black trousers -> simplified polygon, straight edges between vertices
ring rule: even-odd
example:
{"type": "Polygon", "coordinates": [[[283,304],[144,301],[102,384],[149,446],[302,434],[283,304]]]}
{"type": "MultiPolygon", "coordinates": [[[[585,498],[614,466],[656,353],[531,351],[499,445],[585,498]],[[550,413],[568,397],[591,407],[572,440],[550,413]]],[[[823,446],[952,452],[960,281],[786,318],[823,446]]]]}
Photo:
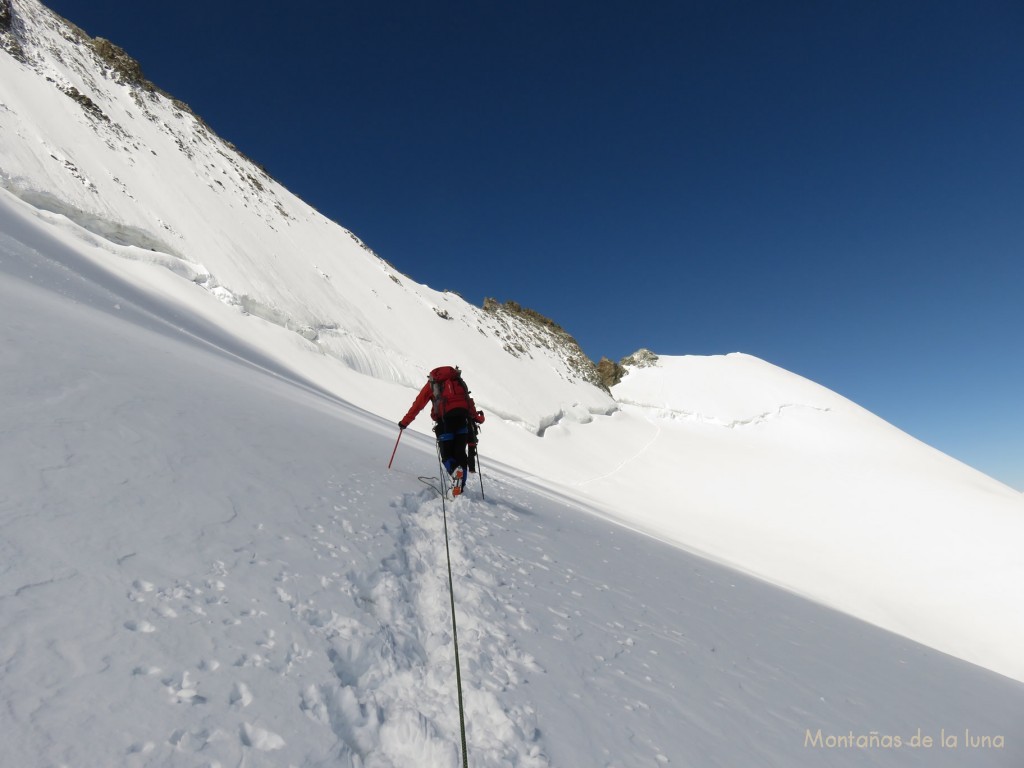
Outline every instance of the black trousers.
{"type": "Polygon", "coordinates": [[[468,471],[467,445],[469,441],[471,430],[468,410],[463,408],[456,408],[443,414],[434,429],[437,436],[442,462],[446,470],[450,473],[458,467],[462,467],[464,479],[468,471]]]}

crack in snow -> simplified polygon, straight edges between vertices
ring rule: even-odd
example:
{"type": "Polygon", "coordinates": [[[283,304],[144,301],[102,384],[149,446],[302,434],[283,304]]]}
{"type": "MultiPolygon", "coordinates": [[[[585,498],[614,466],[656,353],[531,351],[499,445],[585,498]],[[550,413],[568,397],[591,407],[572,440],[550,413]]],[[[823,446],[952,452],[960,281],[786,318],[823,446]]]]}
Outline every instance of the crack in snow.
{"type": "Polygon", "coordinates": [[[642,402],[620,397],[617,401],[622,404],[634,407],[653,417],[673,420],[688,421],[731,429],[760,425],[780,417],[789,409],[800,409],[823,413],[830,413],[833,408],[798,403],[788,404],[783,404],[772,410],[763,412],[747,418],[731,419],[727,420],[697,412],[681,409],[657,406],[642,402]]]}

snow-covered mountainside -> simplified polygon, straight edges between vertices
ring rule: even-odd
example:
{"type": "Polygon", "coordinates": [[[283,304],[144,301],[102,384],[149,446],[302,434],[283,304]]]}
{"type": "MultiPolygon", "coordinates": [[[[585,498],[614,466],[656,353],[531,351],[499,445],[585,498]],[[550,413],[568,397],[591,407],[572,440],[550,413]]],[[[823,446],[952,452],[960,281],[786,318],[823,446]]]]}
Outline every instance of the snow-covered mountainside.
{"type": "Polygon", "coordinates": [[[1024,504],[1021,495],[907,436],[835,393],[745,354],[676,358],[636,355],[610,393],[595,384],[593,367],[562,330],[510,304],[478,308],[401,275],[344,229],[312,210],[209,131],[197,117],[149,84],[125,53],[76,29],[33,0],[0,0],[0,366],[0,647],[0,698],[9,714],[0,739],[17,764],[450,766],[458,747],[437,501],[416,477],[437,472],[426,416],[403,436],[391,473],[385,469],[401,418],[432,366],[460,363],[487,418],[480,445],[488,495],[460,499],[450,508],[457,609],[464,611],[472,765],[864,764],[865,751],[828,746],[830,735],[888,734],[891,748],[870,750],[877,765],[964,765],[965,729],[991,740],[970,764],[1004,766],[1022,751],[1011,735],[1024,695],[1022,685],[930,650],[938,650],[1024,682],[1024,504]],[[892,749],[892,738],[944,730],[958,733],[961,750],[892,749]]]}
{"type": "MultiPolygon", "coordinates": [[[[416,479],[437,466],[431,440],[407,432],[390,473],[383,469],[395,438],[393,425],[312,386],[211,324],[90,264],[81,241],[60,242],[47,222],[14,217],[9,196],[0,199],[0,680],[0,764],[16,766],[330,766],[340,768],[448,768],[461,762],[442,510],[437,497],[416,479]]],[[[483,499],[477,482],[447,509],[466,715],[469,766],[476,768],[672,765],[993,768],[1020,765],[1024,752],[1018,729],[1024,686],[611,522],[581,494],[537,483],[486,458],[483,499]]],[[[641,514],[659,502],[635,492],[632,513],[641,514]]],[[[780,510],[768,499],[757,510],[780,510]]]]}
{"type": "Polygon", "coordinates": [[[91,38],[32,0],[14,0],[0,65],[0,133],[0,185],[40,209],[63,217],[90,238],[101,258],[126,261],[115,268],[140,274],[139,266],[156,265],[178,278],[174,291],[195,301],[214,298],[237,311],[293,331],[296,351],[329,356],[358,374],[404,387],[420,385],[439,357],[472,367],[474,393],[481,406],[536,433],[568,412],[582,419],[614,409],[606,391],[579,382],[597,381],[591,364],[563,336],[502,307],[487,311],[467,304],[455,294],[416,284],[367,249],[354,235],[311,209],[219,138],[187,108],[145,82],[137,64],[110,42],[91,38]],[[472,364],[482,359],[505,363],[485,366],[472,364]]]}

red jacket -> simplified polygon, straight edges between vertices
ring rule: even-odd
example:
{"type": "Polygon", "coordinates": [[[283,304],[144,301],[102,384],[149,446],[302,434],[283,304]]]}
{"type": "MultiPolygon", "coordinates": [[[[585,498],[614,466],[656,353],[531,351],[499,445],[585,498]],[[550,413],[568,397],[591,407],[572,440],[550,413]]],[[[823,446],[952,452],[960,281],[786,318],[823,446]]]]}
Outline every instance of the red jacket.
{"type": "Polygon", "coordinates": [[[431,377],[418,394],[409,410],[400,424],[408,427],[425,406],[428,401],[432,401],[431,418],[438,422],[444,413],[459,408],[465,408],[473,420],[478,423],[484,423],[484,414],[478,411],[472,398],[465,387],[446,386],[451,379],[440,380],[436,382],[441,385],[442,393],[435,398],[434,391],[435,373],[443,369],[436,369],[431,372],[431,377]]]}

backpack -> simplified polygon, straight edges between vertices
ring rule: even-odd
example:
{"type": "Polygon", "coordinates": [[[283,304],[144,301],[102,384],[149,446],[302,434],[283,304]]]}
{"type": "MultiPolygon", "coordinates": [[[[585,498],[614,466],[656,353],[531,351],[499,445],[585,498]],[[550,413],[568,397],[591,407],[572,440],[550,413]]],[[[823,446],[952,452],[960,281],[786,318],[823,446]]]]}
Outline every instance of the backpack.
{"type": "Polygon", "coordinates": [[[432,390],[432,416],[436,419],[452,409],[459,408],[471,409],[470,391],[461,377],[461,372],[457,367],[447,366],[442,366],[430,371],[429,380],[432,390]]]}

